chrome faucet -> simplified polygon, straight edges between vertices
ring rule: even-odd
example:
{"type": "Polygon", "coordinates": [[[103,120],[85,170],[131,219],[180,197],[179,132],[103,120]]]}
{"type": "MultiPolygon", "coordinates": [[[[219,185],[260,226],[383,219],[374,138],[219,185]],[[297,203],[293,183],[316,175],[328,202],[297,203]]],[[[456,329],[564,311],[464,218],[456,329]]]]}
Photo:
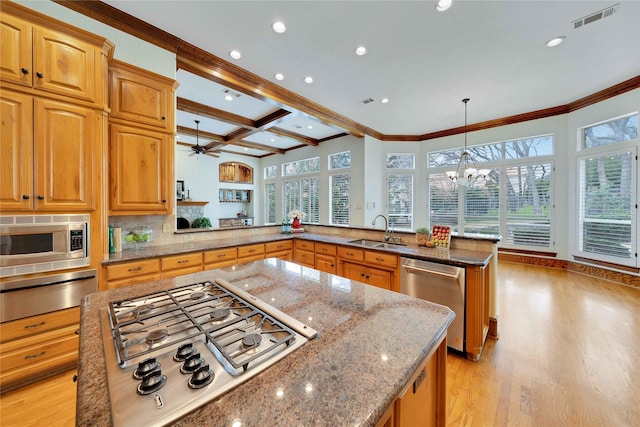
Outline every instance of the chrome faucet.
{"type": "Polygon", "coordinates": [[[388,221],[386,217],[384,215],[380,214],[374,218],[372,222],[372,226],[376,226],[375,225],[377,218],[381,217],[384,219],[385,223],[385,230],[384,241],[387,242],[388,242],[390,238],[388,225],[388,221]]]}

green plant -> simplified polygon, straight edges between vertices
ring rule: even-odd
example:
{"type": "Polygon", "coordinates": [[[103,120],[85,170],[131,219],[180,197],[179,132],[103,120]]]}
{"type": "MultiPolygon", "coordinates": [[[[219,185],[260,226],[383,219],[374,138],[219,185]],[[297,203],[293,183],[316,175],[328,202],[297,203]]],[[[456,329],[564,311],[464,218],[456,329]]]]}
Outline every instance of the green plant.
{"type": "Polygon", "coordinates": [[[419,227],[421,228],[417,228],[415,232],[417,233],[415,234],[430,234],[430,229],[427,227],[419,227]]]}
{"type": "Polygon", "coordinates": [[[206,217],[195,218],[191,226],[191,228],[211,228],[212,226],[210,219],[206,217]]]}

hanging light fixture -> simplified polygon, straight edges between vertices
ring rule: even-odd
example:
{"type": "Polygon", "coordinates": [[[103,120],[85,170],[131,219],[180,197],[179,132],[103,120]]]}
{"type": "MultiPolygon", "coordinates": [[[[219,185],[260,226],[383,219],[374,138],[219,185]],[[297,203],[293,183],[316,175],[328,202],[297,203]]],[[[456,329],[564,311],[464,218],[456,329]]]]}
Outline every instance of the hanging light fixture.
{"type": "Polygon", "coordinates": [[[480,177],[484,178],[490,171],[486,169],[481,169],[479,172],[476,167],[467,150],[467,104],[470,99],[466,98],[462,100],[465,106],[464,146],[464,148],[455,171],[447,171],[446,174],[455,184],[466,187],[471,185],[480,177]]]}

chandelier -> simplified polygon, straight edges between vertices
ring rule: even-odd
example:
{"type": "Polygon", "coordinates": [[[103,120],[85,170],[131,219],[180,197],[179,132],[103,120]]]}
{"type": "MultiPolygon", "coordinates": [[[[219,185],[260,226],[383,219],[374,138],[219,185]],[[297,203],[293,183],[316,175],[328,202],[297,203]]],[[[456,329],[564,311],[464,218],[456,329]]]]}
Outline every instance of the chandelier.
{"type": "Polygon", "coordinates": [[[467,104],[470,99],[466,98],[462,100],[465,106],[464,144],[464,148],[455,171],[447,171],[446,173],[450,180],[456,184],[465,187],[470,186],[479,178],[485,178],[491,170],[485,169],[478,170],[476,167],[467,150],[467,104]]]}

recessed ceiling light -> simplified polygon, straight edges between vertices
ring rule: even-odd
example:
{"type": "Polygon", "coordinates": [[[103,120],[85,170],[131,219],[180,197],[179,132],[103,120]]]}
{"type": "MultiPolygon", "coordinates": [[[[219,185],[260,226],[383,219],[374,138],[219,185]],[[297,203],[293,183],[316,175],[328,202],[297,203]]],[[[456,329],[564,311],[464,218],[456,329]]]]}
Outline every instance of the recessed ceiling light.
{"type": "Polygon", "coordinates": [[[276,33],[283,33],[286,31],[286,27],[284,23],[280,21],[277,21],[273,23],[272,28],[276,33]]]}
{"type": "Polygon", "coordinates": [[[389,99],[387,98],[382,98],[380,102],[384,104],[385,104],[389,102],[389,99]]]}
{"type": "Polygon", "coordinates": [[[233,50],[229,52],[229,56],[234,59],[241,59],[242,56],[240,52],[236,50],[233,50]]]}
{"type": "Polygon", "coordinates": [[[367,51],[366,47],[362,46],[360,46],[355,49],[355,54],[359,56],[365,55],[367,52],[367,51]]]}
{"type": "Polygon", "coordinates": [[[453,0],[437,0],[435,4],[436,11],[443,12],[447,10],[452,6],[453,0]]]}
{"type": "Polygon", "coordinates": [[[308,129],[313,129],[313,126],[312,125],[308,125],[307,128],[308,129]]]}
{"type": "Polygon", "coordinates": [[[549,47],[554,47],[559,45],[564,42],[564,40],[567,38],[564,36],[558,36],[546,42],[546,46],[549,47]]]}
{"type": "Polygon", "coordinates": [[[224,99],[227,101],[232,101],[233,99],[234,98],[230,95],[228,94],[224,96],[224,99]]]}
{"type": "Polygon", "coordinates": [[[276,73],[274,76],[275,79],[279,81],[285,80],[284,79],[284,74],[280,73],[276,73]]]}
{"type": "Polygon", "coordinates": [[[275,142],[275,140],[276,139],[272,138],[271,137],[270,142],[275,142]]]}
{"type": "Polygon", "coordinates": [[[311,84],[313,82],[313,78],[310,76],[308,76],[304,78],[304,82],[308,84],[311,84]]]}

